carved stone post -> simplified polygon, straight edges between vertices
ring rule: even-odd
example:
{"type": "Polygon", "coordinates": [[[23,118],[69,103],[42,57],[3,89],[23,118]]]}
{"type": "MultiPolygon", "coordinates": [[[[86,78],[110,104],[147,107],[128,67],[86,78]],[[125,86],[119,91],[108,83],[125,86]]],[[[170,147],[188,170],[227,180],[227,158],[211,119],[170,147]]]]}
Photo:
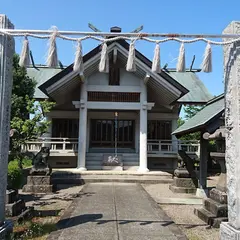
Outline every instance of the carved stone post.
{"type": "MultiPolygon", "coordinates": [[[[225,82],[225,115],[226,137],[226,158],[227,180],[228,210],[228,223],[222,223],[220,227],[220,239],[229,240],[240,239],[240,146],[240,77],[240,43],[224,46],[224,66],[225,74],[224,78],[225,82]]],[[[223,33],[226,34],[240,34],[240,22],[232,22],[226,28],[223,33]]]]}
{"type": "MultiPolygon", "coordinates": [[[[9,229],[9,223],[5,221],[5,203],[6,199],[7,177],[8,156],[9,148],[9,143],[10,121],[10,106],[12,87],[12,65],[14,50],[14,41],[12,37],[0,34],[0,167],[0,228],[0,239],[4,239],[6,233],[9,229]]],[[[5,15],[0,15],[0,28],[13,28],[13,26],[5,15]]]]}

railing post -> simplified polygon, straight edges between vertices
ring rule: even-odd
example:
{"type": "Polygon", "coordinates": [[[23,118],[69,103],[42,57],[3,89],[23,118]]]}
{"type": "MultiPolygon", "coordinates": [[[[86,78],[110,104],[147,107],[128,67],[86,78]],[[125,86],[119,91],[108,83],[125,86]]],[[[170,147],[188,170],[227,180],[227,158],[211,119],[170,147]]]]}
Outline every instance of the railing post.
{"type": "Polygon", "coordinates": [[[66,149],[66,138],[63,138],[63,151],[67,150],[66,149]]]}

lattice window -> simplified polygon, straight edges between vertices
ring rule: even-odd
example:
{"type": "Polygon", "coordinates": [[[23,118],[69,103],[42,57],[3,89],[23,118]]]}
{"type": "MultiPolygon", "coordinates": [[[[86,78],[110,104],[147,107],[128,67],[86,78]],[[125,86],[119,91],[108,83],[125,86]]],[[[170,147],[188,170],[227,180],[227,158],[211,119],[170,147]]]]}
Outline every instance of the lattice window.
{"type": "Polygon", "coordinates": [[[171,138],[171,121],[155,120],[148,120],[148,139],[159,140],[170,140],[171,138]]]}
{"type": "Polygon", "coordinates": [[[140,93],[136,93],[120,92],[88,92],[88,101],[94,101],[111,102],[140,102],[140,93]]]}

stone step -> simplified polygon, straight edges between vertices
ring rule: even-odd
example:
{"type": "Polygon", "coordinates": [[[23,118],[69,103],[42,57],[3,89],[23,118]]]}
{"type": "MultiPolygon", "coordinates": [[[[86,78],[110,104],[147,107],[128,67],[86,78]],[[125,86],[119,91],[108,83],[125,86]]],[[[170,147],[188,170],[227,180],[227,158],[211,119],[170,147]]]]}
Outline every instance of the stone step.
{"type": "Polygon", "coordinates": [[[227,222],[228,220],[228,218],[226,217],[219,217],[212,219],[211,227],[212,226],[214,228],[219,228],[221,223],[223,222],[227,222]]]}
{"type": "Polygon", "coordinates": [[[209,193],[210,198],[222,204],[227,204],[227,195],[226,193],[219,190],[215,188],[213,188],[209,193]]]}
{"type": "Polygon", "coordinates": [[[209,225],[212,225],[213,221],[214,217],[215,219],[216,217],[217,216],[208,211],[204,208],[195,208],[194,210],[194,214],[200,218],[202,220],[209,225]]]}
{"type": "Polygon", "coordinates": [[[215,217],[227,217],[228,213],[228,211],[227,204],[222,204],[213,200],[209,198],[203,200],[203,204],[206,210],[210,212],[215,215],[217,216],[215,217]]]}
{"type": "Polygon", "coordinates": [[[86,165],[96,165],[99,166],[97,165],[101,166],[102,165],[102,161],[96,160],[87,160],[86,163],[86,165]]]}
{"type": "Polygon", "coordinates": [[[196,193],[196,188],[181,187],[178,187],[174,185],[170,185],[169,188],[172,192],[177,193],[196,193]]]}
{"type": "Polygon", "coordinates": [[[91,165],[87,164],[86,167],[88,170],[101,170],[102,168],[102,166],[100,165],[94,165],[96,164],[91,165]]]}
{"type": "Polygon", "coordinates": [[[102,174],[100,175],[75,175],[77,176],[71,175],[55,175],[53,178],[53,183],[56,184],[81,184],[95,182],[116,182],[135,183],[146,183],[150,184],[165,183],[172,183],[172,179],[168,176],[163,176],[139,175],[135,174],[131,175],[118,175],[102,174]]]}
{"type": "Polygon", "coordinates": [[[139,161],[124,161],[123,164],[123,166],[139,166],[139,161]]]}

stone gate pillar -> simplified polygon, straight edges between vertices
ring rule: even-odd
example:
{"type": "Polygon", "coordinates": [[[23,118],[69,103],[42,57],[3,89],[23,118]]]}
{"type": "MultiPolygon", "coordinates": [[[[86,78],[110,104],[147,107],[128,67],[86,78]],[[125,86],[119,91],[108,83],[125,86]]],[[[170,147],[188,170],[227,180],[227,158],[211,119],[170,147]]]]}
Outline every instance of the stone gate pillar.
{"type": "MultiPolygon", "coordinates": [[[[228,223],[222,223],[220,227],[220,240],[235,240],[240,239],[240,41],[239,43],[230,45],[224,46],[224,66],[225,96],[225,115],[226,137],[226,154],[227,184],[228,206],[228,223]]],[[[240,22],[231,22],[224,31],[223,34],[240,34],[240,22]]],[[[225,39],[224,41],[229,41],[229,39],[225,39]]]]}
{"type": "MultiPolygon", "coordinates": [[[[9,225],[5,220],[5,203],[7,183],[7,171],[8,161],[9,143],[10,121],[10,106],[12,87],[12,63],[14,51],[14,41],[12,37],[6,36],[0,34],[0,239],[4,239],[5,234],[7,229],[8,229],[9,225]]],[[[5,15],[0,15],[0,28],[13,28],[13,26],[5,15]]]]}

